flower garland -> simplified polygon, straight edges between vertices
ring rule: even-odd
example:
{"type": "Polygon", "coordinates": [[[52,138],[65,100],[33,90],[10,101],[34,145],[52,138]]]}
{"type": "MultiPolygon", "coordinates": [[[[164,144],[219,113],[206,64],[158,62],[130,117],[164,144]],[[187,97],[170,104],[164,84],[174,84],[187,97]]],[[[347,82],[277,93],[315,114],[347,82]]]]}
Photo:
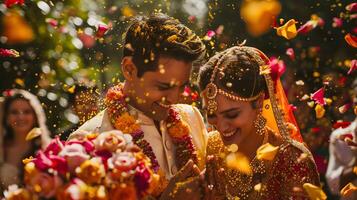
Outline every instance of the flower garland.
{"type": "MultiPolygon", "coordinates": [[[[106,97],[105,102],[111,122],[115,129],[117,129],[125,133],[132,135],[134,143],[140,147],[143,151],[145,155],[149,157],[151,161],[153,170],[158,173],[159,168],[159,164],[155,155],[152,147],[144,138],[144,133],[141,128],[137,121],[129,112],[127,105],[128,99],[123,92],[122,85],[118,84],[108,90],[106,97]]],[[[184,166],[189,159],[192,159],[198,165],[198,161],[196,149],[193,143],[191,135],[189,134],[190,130],[188,125],[182,119],[180,115],[176,109],[172,107],[169,110],[169,115],[167,119],[167,130],[173,142],[176,146],[176,162],[179,169],[184,166]]]]}

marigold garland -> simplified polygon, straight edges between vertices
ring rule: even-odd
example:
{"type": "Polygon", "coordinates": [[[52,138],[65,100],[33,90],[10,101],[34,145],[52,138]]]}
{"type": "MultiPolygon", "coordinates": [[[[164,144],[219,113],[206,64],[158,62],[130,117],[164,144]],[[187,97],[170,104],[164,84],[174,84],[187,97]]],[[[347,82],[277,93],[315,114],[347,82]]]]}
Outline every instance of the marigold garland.
{"type": "MultiPolygon", "coordinates": [[[[152,166],[155,172],[158,172],[159,168],[159,164],[151,146],[144,138],[144,133],[141,129],[136,119],[130,114],[128,109],[127,104],[128,99],[123,92],[121,83],[108,90],[106,97],[105,102],[111,122],[115,128],[125,133],[127,133],[133,136],[133,142],[137,145],[143,150],[144,154],[148,156],[152,162],[152,166]]],[[[176,146],[176,161],[178,168],[180,168],[185,165],[188,160],[191,159],[197,164],[198,162],[197,153],[190,134],[190,130],[188,125],[182,119],[178,111],[173,107],[169,111],[169,115],[167,119],[167,127],[168,133],[172,139],[173,142],[176,146]]]]}

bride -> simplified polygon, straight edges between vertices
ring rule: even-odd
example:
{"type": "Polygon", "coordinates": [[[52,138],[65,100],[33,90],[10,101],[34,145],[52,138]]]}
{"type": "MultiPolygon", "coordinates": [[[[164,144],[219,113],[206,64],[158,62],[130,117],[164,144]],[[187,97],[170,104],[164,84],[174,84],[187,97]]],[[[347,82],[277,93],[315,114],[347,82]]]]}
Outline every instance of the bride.
{"type": "Polygon", "coordinates": [[[194,199],[299,199],[309,199],[308,195],[304,188],[306,183],[309,187],[320,186],[318,173],[312,155],[302,142],[301,136],[283,90],[278,76],[269,66],[269,60],[266,55],[256,48],[241,46],[236,46],[214,55],[200,70],[199,77],[199,85],[202,92],[204,107],[207,113],[207,121],[217,130],[210,133],[207,146],[207,158],[205,175],[186,181],[176,192],[177,199],[184,197],[194,199]],[[250,172],[229,165],[229,159],[233,156],[236,166],[242,165],[245,159],[250,172]],[[191,191],[202,191],[198,193],[193,192],[189,195],[184,195],[188,187],[191,191]],[[261,152],[269,152],[259,158],[256,151],[261,152]],[[262,145],[268,148],[262,151],[258,150],[262,145]]]}
{"type": "Polygon", "coordinates": [[[287,101],[278,76],[269,68],[269,60],[266,55],[256,48],[241,46],[235,46],[220,53],[211,58],[200,71],[199,85],[203,92],[204,105],[207,112],[207,121],[218,130],[210,133],[207,150],[207,154],[210,160],[207,165],[205,182],[208,182],[209,194],[218,197],[223,197],[230,199],[309,199],[303,187],[304,183],[309,183],[319,187],[319,177],[312,155],[303,143],[294,118],[287,101]],[[222,156],[238,152],[248,159],[252,173],[245,173],[241,171],[227,166],[228,157],[222,156]],[[257,152],[258,147],[269,144],[277,149],[275,156],[270,159],[258,159],[257,152]]]}

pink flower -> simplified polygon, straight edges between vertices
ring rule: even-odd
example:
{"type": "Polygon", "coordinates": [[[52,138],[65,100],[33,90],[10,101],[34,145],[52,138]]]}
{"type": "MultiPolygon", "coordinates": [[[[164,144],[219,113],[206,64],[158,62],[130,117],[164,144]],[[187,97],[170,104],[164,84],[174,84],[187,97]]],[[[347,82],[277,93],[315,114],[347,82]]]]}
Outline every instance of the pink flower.
{"type": "Polygon", "coordinates": [[[317,103],[321,105],[325,105],[326,103],[324,99],[324,88],[320,88],[320,89],[316,91],[316,92],[311,95],[311,99],[315,101],[317,103]]]}
{"type": "Polygon", "coordinates": [[[336,28],[341,27],[343,23],[342,19],[335,17],[333,19],[332,27],[336,28]]]}
{"type": "Polygon", "coordinates": [[[270,62],[271,76],[273,80],[274,81],[278,80],[282,75],[285,71],[286,67],[284,61],[280,60],[279,59],[275,57],[271,57],[270,60],[270,62]]]}
{"type": "Polygon", "coordinates": [[[66,160],[63,158],[56,155],[47,155],[42,151],[38,151],[38,152],[34,160],[33,161],[37,169],[42,170],[40,171],[45,171],[48,169],[52,169],[60,173],[61,174],[65,174],[67,171],[67,167],[66,160]]]}
{"type": "Polygon", "coordinates": [[[118,150],[124,150],[126,144],[131,142],[132,139],[130,135],[126,134],[124,134],[120,131],[116,130],[111,130],[113,131],[102,132],[104,133],[99,134],[95,140],[93,141],[95,146],[96,150],[100,151],[105,150],[112,152],[114,152],[118,150]]]}
{"type": "Polygon", "coordinates": [[[286,56],[287,54],[290,58],[290,59],[294,61],[295,59],[295,53],[293,48],[288,48],[286,51],[286,56]]]}
{"type": "Polygon", "coordinates": [[[355,59],[351,61],[351,65],[347,74],[350,75],[353,71],[357,69],[357,60],[355,59]]]}
{"type": "Polygon", "coordinates": [[[0,48],[0,57],[19,57],[19,55],[20,57],[19,52],[15,51],[17,50],[11,49],[6,49],[0,48]]]}
{"type": "Polygon", "coordinates": [[[346,10],[348,10],[350,12],[356,12],[357,10],[357,3],[352,3],[346,6],[346,10]]]}
{"type": "Polygon", "coordinates": [[[14,5],[19,4],[20,5],[24,5],[24,0],[5,0],[4,2],[7,8],[9,8],[14,5]]]}
{"type": "Polygon", "coordinates": [[[68,141],[66,145],[76,144],[80,144],[81,145],[85,148],[86,152],[88,153],[92,152],[95,148],[94,143],[87,139],[79,140],[74,139],[69,141],[68,141]]]}
{"type": "Polygon", "coordinates": [[[57,155],[64,147],[64,142],[60,141],[59,137],[58,136],[54,138],[46,148],[44,152],[47,156],[51,154],[52,155],[57,155]]]}
{"type": "Polygon", "coordinates": [[[38,195],[42,197],[49,198],[54,197],[56,193],[56,189],[57,189],[63,184],[62,179],[58,176],[53,176],[43,172],[36,171],[31,174],[31,177],[28,178],[27,186],[29,186],[30,190],[34,191],[34,192],[40,194],[38,195]]]}
{"type": "Polygon", "coordinates": [[[71,172],[74,172],[75,169],[86,160],[90,158],[85,149],[82,145],[75,143],[74,144],[66,145],[63,149],[59,154],[60,156],[65,158],[67,162],[68,167],[71,172]]]}
{"type": "Polygon", "coordinates": [[[137,159],[136,159],[134,154],[129,152],[121,152],[115,154],[110,158],[108,160],[108,167],[111,169],[116,169],[120,171],[120,172],[125,171],[134,170],[137,165],[137,159]]]}
{"type": "Polygon", "coordinates": [[[205,34],[210,38],[213,38],[211,37],[215,36],[216,33],[212,30],[210,30],[205,34]]]}

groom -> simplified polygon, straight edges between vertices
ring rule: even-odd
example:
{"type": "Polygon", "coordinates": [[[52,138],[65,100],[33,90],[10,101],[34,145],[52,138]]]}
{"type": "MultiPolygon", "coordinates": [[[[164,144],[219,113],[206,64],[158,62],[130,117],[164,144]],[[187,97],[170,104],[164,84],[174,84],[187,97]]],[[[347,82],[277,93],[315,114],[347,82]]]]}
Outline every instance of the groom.
{"type": "MultiPolygon", "coordinates": [[[[177,20],[161,13],[157,13],[147,17],[137,18],[126,31],[124,48],[122,62],[122,71],[125,81],[122,85],[117,87],[118,94],[123,94],[127,103],[127,109],[129,114],[134,117],[143,133],[143,139],[148,142],[157,161],[161,173],[168,184],[166,190],[161,196],[162,199],[169,198],[169,192],[175,187],[175,183],[195,175],[200,172],[197,166],[204,167],[204,160],[206,144],[206,131],[203,120],[198,110],[194,107],[187,105],[180,104],[175,106],[176,110],[181,115],[182,121],[188,125],[192,143],[195,151],[190,153],[198,156],[195,164],[191,161],[185,162],[185,166],[179,165],[178,160],[186,152],[190,152],[191,148],[183,149],[177,142],[167,131],[171,125],[167,120],[169,114],[169,110],[172,105],[177,104],[185,86],[189,83],[189,78],[193,62],[202,56],[205,52],[205,46],[197,35],[191,30],[177,20]]],[[[92,131],[97,129],[100,132],[118,129],[120,123],[121,117],[113,118],[116,108],[120,112],[119,106],[115,104],[111,108],[103,111],[87,122],[71,135],[70,139],[75,137],[82,132],[78,130],[92,131]],[[113,124],[116,120],[119,122],[113,124]]]]}

